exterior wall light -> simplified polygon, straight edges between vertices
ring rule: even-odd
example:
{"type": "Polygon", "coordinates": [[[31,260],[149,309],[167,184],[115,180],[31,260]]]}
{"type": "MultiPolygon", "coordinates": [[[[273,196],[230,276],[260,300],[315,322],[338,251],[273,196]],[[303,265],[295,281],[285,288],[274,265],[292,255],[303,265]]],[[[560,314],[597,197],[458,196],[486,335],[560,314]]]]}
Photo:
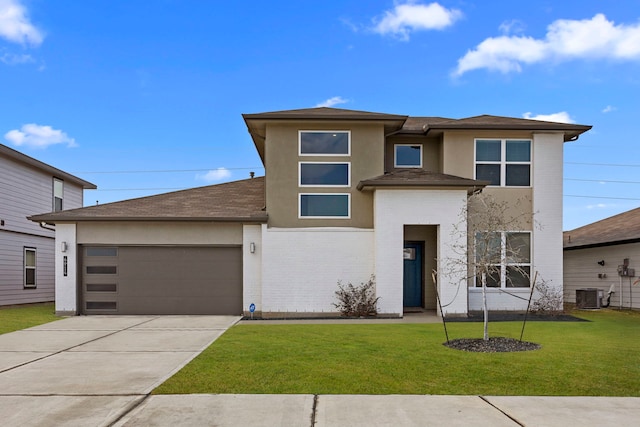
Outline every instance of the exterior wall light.
{"type": "Polygon", "coordinates": [[[256,247],[254,242],[251,242],[249,246],[250,253],[255,253],[256,247]]]}

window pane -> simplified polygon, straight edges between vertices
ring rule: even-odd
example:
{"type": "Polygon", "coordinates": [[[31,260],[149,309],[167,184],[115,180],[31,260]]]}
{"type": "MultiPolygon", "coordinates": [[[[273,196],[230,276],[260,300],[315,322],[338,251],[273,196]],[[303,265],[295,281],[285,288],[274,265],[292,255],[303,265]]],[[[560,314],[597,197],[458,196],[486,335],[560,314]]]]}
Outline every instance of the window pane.
{"type": "Polygon", "coordinates": [[[516,161],[529,162],[531,158],[530,153],[530,141],[526,140],[506,140],[506,161],[516,161]]]}
{"type": "Polygon", "coordinates": [[[349,132],[300,132],[300,150],[301,154],[321,154],[344,155],[349,155],[349,132]]]}
{"type": "Polygon", "coordinates": [[[526,266],[520,267],[507,267],[506,287],[515,287],[519,288],[526,287],[530,287],[530,267],[526,266]]]}
{"type": "Polygon", "coordinates": [[[300,165],[300,185],[349,185],[349,165],[345,163],[343,164],[317,163],[304,163],[300,165]]]}
{"type": "Polygon", "coordinates": [[[115,266],[87,266],[86,269],[86,273],[89,274],[117,274],[117,267],[115,266]]]}
{"type": "Polygon", "coordinates": [[[87,247],[86,250],[86,256],[110,256],[112,257],[117,256],[117,248],[113,247],[87,247]]]}
{"type": "Polygon", "coordinates": [[[508,164],[506,166],[506,186],[530,186],[530,165],[508,164]]]}
{"type": "Polygon", "coordinates": [[[55,197],[54,200],[54,211],[57,212],[58,212],[63,210],[63,199],[58,197],[55,197]]]}
{"type": "Polygon", "coordinates": [[[32,250],[25,250],[25,267],[35,267],[36,265],[36,251],[32,250]]]}
{"type": "Polygon", "coordinates": [[[349,197],[345,194],[336,195],[330,194],[315,194],[311,195],[300,195],[300,213],[302,217],[349,217],[349,197]]]}
{"type": "Polygon", "coordinates": [[[422,145],[395,145],[395,167],[421,167],[422,163],[422,145]]]}
{"type": "Polygon", "coordinates": [[[25,270],[25,286],[35,286],[36,283],[35,279],[36,275],[36,270],[32,268],[29,268],[25,270]]]}
{"type": "Polygon", "coordinates": [[[64,198],[63,197],[63,187],[64,189],[63,181],[56,179],[54,179],[54,197],[64,198]]]}
{"type": "Polygon", "coordinates": [[[476,140],[476,161],[501,161],[501,140],[476,140]]]}
{"type": "Polygon", "coordinates": [[[488,185],[501,185],[500,169],[500,165],[492,164],[476,164],[476,179],[479,180],[489,181],[491,183],[488,185]]]}
{"type": "Polygon", "coordinates": [[[485,232],[476,233],[475,240],[476,264],[481,264],[485,265],[492,264],[499,264],[501,261],[501,233],[497,232],[483,233],[485,232]]]}
{"type": "MultiPolygon", "coordinates": [[[[488,287],[497,288],[501,287],[501,282],[500,278],[501,274],[501,267],[496,266],[491,268],[491,269],[486,275],[486,286],[488,287]]],[[[476,287],[482,287],[482,278],[480,273],[476,279],[476,287]]]]}
{"type": "Polygon", "coordinates": [[[530,263],[530,233],[507,233],[506,237],[507,253],[508,262],[513,263],[515,262],[520,263],[530,263]]]}

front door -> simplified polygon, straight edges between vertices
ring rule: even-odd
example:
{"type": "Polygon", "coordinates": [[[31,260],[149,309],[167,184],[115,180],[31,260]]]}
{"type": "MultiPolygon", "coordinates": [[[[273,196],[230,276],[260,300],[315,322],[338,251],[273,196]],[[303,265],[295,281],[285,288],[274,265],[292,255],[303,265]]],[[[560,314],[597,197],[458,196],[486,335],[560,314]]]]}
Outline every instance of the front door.
{"type": "Polygon", "coordinates": [[[404,262],[403,287],[403,307],[422,307],[423,303],[422,287],[423,267],[423,242],[405,242],[403,254],[404,262]]]}

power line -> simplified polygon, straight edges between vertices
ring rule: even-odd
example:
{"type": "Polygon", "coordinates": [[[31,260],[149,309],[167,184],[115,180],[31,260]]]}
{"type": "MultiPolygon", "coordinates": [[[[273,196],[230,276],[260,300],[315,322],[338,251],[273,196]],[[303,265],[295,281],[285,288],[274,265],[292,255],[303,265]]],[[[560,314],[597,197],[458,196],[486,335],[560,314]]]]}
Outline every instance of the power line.
{"type": "Polygon", "coordinates": [[[564,178],[565,181],[570,181],[589,182],[608,183],[612,183],[633,184],[640,184],[640,181],[632,181],[612,180],[590,179],[582,179],[568,178],[564,178]]]}
{"type": "Polygon", "coordinates": [[[629,198],[617,197],[597,196],[576,195],[566,195],[566,194],[562,196],[565,197],[584,198],[599,199],[620,200],[640,201],[640,198],[629,198]]]}
{"type": "Polygon", "coordinates": [[[594,163],[572,162],[565,162],[565,164],[578,165],[593,166],[597,166],[618,167],[640,167],[640,164],[622,164],[600,163],[594,163]]]}
{"type": "Polygon", "coordinates": [[[249,167],[229,168],[221,167],[217,168],[197,169],[188,169],[180,170],[176,169],[154,170],[140,170],[118,171],[95,171],[73,172],[75,174],[126,174],[149,173],[176,173],[199,172],[206,172],[218,170],[222,169],[231,171],[232,170],[246,170],[265,169],[261,166],[259,167],[249,167]]]}

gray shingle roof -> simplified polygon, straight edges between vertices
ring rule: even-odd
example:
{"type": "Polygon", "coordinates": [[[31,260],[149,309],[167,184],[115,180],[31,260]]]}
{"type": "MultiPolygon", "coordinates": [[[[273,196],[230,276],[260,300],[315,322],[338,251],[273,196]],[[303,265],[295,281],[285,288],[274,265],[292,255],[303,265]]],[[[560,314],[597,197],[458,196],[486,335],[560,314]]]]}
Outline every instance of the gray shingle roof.
{"type": "Polygon", "coordinates": [[[490,183],[487,181],[482,181],[445,174],[416,169],[397,169],[391,172],[369,179],[360,181],[357,187],[360,190],[378,187],[463,187],[471,190],[483,188],[490,183]]]}
{"type": "Polygon", "coordinates": [[[640,240],[640,207],[578,228],[563,233],[563,243],[565,249],[573,249],[581,247],[586,247],[603,246],[615,244],[628,243],[640,240]]]}
{"type": "Polygon", "coordinates": [[[264,209],[265,204],[264,187],[264,177],[255,178],[179,191],[100,205],[52,213],[31,216],[30,220],[47,222],[116,220],[125,221],[208,221],[247,222],[267,222],[267,215],[264,209]]]}

